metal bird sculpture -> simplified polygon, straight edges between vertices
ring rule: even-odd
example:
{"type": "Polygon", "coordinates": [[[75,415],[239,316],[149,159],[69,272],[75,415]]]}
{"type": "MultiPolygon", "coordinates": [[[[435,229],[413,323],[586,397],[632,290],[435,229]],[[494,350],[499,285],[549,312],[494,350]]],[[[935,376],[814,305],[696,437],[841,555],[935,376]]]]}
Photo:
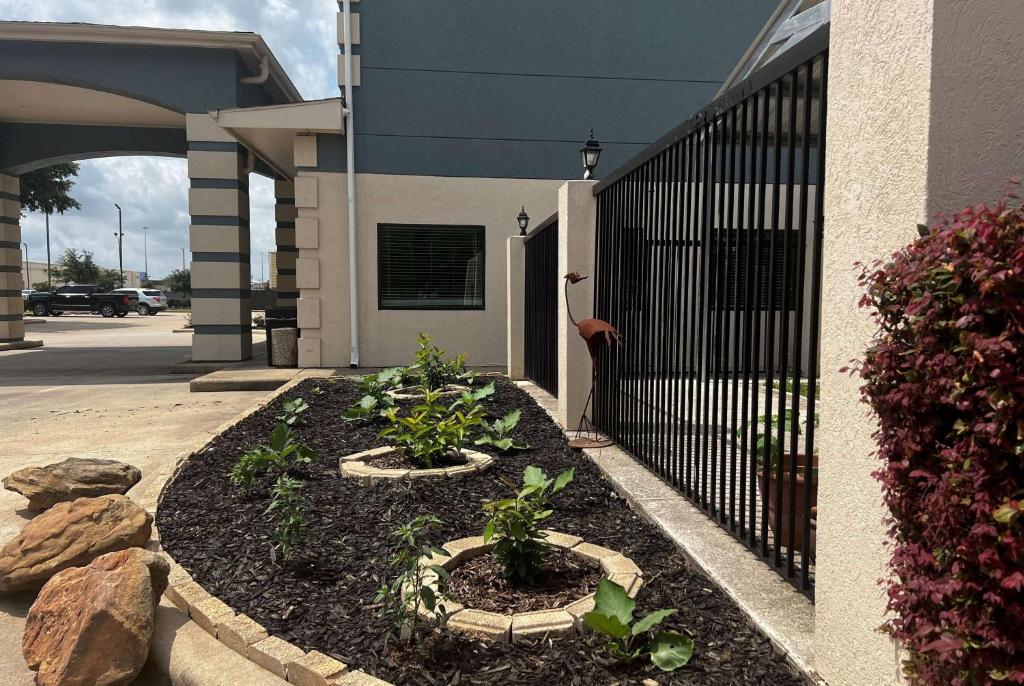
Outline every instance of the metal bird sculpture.
{"type": "Polygon", "coordinates": [[[578,425],[575,439],[569,443],[571,447],[584,448],[606,447],[612,444],[612,440],[597,437],[597,432],[586,415],[593,396],[597,373],[597,358],[599,350],[603,347],[610,347],[614,344],[621,347],[621,337],[615,326],[603,320],[592,318],[584,319],[578,322],[573,317],[568,297],[568,285],[578,283],[588,278],[575,271],[565,275],[564,294],[568,317],[586,343],[592,362],[591,388],[578,425]],[[584,433],[590,434],[594,437],[580,437],[584,433]]]}

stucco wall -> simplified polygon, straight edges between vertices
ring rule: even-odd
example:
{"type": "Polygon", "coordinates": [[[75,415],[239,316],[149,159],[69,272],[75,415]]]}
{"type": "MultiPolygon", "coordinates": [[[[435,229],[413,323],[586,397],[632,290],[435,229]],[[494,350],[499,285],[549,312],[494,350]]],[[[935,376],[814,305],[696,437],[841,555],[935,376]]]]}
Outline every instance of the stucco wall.
{"type": "MultiPolygon", "coordinates": [[[[518,231],[516,216],[523,205],[536,225],[557,210],[559,181],[500,179],[452,178],[358,174],[357,179],[357,202],[361,365],[376,366],[408,363],[416,346],[416,334],[421,331],[432,333],[436,343],[450,353],[469,352],[469,360],[472,365],[502,366],[506,365],[506,239],[518,231]],[[405,310],[379,310],[377,276],[377,227],[378,223],[480,225],[485,226],[485,309],[454,311],[405,310]]],[[[323,267],[331,271],[334,267],[325,260],[343,259],[344,255],[322,252],[323,267]]]]}
{"type": "Polygon", "coordinates": [[[935,210],[957,210],[967,204],[995,198],[1008,176],[1024,172],[1024,109],[1023,105],[1024,51],[1019,50],[1020,3],[1015,0],[993,0],[982,3],[965,0],[846,0],[832,4],[826,187],[822,335],[822,393],[816,608],[816,659],[818,669],[831,686],[884,685],[899,682],[897,648],[875,629],[884,621],[885,598],[877,580],[884,575],[887,558],[879,486],[870,474],[876,467],[871,436],[876,424],[859,401],[858,379],[837,371],[862,354],[875,329],[867,313],[856,307],[860,292],[853,263],[886,257],[916,237],[916,223],[927,221],[935,210]]]}

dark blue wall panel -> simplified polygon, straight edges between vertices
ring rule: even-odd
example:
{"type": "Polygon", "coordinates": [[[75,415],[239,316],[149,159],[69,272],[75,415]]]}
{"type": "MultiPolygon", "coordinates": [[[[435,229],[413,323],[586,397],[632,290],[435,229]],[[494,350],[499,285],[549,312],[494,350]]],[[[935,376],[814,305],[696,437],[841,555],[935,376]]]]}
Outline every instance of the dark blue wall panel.
{"type": "Polygon", "coordinates": [[[410,174],[539,178],[577,178],[581,173],[577,150],[591,127],[606,149],[598,172],[610,171],[708,102],[777,5],[776,0],[515,0],[390,0],[360,3],[352,7],[361,14],[361,86],[355,89],[357,167],[360,172],[410,174]]]}

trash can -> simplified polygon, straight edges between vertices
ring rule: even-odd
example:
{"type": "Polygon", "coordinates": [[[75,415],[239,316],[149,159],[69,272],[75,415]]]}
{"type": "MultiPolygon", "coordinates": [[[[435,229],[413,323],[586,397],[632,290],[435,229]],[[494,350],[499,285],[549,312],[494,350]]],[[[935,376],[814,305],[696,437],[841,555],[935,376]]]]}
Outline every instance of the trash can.
{"type": "Polygon", "coordinates": [[[297,339],[299,333],[297,323],[297,307],[275,307],[266,309],[266,338],[268,366],[282,366],[297,367],[297,339]],[[279,354],[279,358],[290,360],[287,364],[274,364],[275,357],[274,352],[274,336],[273,331],[277,329],[293,329],[295,333],[286,335],[285,340],[295,340],[296,349],[293,357],[290,350],[283,356],[279,354]]]}

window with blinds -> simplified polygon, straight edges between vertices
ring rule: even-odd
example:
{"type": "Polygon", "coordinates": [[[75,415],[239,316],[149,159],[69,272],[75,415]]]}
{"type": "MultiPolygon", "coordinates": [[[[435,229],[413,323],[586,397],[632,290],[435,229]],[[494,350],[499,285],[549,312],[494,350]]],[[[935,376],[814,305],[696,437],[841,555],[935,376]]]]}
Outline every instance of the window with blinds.
{"type": "Polygon", "coordinates": [[[379,309],[449,310],[454,309],[484,309],[485,247],[485,230],[481,226],[401,225],[380,224],[378,228],[378,277],[379,309]]]}

